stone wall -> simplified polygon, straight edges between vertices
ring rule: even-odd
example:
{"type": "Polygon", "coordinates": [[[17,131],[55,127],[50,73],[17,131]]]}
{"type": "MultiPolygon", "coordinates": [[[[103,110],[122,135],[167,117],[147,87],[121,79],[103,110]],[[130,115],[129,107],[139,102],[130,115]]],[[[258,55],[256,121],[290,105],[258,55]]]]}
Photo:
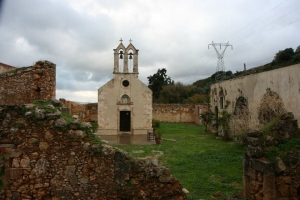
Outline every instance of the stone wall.
{"type": "Polygon", "coordinates": [[[13,70],[18,68],[2,63],[0,63],[0,74],[8,71],[12,71],[13,70]]]}
{"type": "MultiPolygon", "coordinates": [[[[153,104],[153,108],[152,113],[153,119],[159,120],[163,122],[179,122],[192,123],[203,124],[199,117],[201,111],[203,113],[207,111],[207,105],[202,104],[200,105],[175,104],[153,104]]],[[[68,111],[70,114],[74,115],[83,121],[88,122],[97,122],[98,103],[82,104],[63,99],[59,99],[63,105],[68,111]]]]}
{"type": "Polygon", "coordinates": [[[180,104],[153,104],[153,119],[155,119],[164,122],[175,122],[194,123],[201,124],[201,121],[199,120],[200,110],[200,108],[202,113],[207,111],[207,106],[203,104],[202,105],[198,105],[180,104]]]}
{"type": "Polygon", "coordinates": [[[182,191],[182,187],[176,179],[172,177],[169,170],[159,164],[158,160],[153,158],[143,159],[137,159],[128,157],[124,151],[104,144],[91,132],[89,124],[78,121],[67,121],[61,117],[61,111],[60,102],[54,99],[50,99],[51,105],[40,101],[37,105],[31,104],[27,104],[23,106],[0,106],[0,148],[5,156],[5,171],[4,188],[0,192],[2,198],[7,200],[12,199],[16,200],[25,199],[46,199],[50,200],[67,199],[101,199],[105,200],[122,199],[186,199],[185,195],[182,191]]]}
{"type": "Polygon", "coordinates": [[[287,152],[281,156],[277,156],[275,161],[269,161],[264,155],[264,150],[275,148],[278,144],[282,143],[282,139],[299,137],[297,123],[293,118],[291,112],[289,115],[285,114],[276,124],[273,128],[273,132],[269,135],[264,132],[256,131],[248,132],[247,140],[249,144],[247,153],[244,154],[243,161],[244,175],[243,173],[244,196],[246,199],[257,200],[288,200],[286,199],[295,200],[300,199],[300,150],[295,149],[287,152]]]}
{"type": "MultiPolygon", "coordinates": [[[[253,128],[258,125],[259,115],[259,107],[264,101],[265,96],[270,92],[276,94],[276,98],[272,103],[271,101],[265,102],[269,108],[280,104],[280,109],[283,111],[292,112],[299,123],[300,117],[300,105],[300,93],[300,64],[294,65],[261,73],[248,75],[248,76],[241,77],[216,83],[211,86],[211,109],[216,114],[220,113],[221,110],[226,109],[231,114],[237,114],[236,111],[241,110],[240,114],[233,116],[233,120],[231,120],[231,136],[237,136],[242,132],[241,129],[253,128]],[[282,102],[275,102],[279,100],[282,102]]],[[[273,109],[277,111],[277,108],[273,109]]]]}
{"type": "Polygon", "coordinates": [[[4,73],[0,74],[0,105],[21,105],[27,103],[33,102],[35,100],[43,100],[51,98],[55,98],[56,88],[56,69],[55,64],[48,61],[37,61],[34,66],[28,67],[18,68],[12,71],[8,71],[4,73]]]}
{"type": "Polygon", "coordinates": [[[87,122],[97,122],[98,120],[98,103],[81,104],[71,101],[63,99],[60,99],[61,102],[65,108],[67,108],[69,113],[76,116],[77,117],[82,121],[87,122]]]}

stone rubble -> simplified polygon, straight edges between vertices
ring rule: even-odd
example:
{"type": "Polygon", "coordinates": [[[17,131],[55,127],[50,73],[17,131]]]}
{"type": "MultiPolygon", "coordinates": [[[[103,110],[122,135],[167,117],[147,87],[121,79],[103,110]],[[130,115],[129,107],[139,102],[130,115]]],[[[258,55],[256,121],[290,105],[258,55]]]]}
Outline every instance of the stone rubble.
{"type": "Polygon", "coordinates": [[[49,115],[52,105],[45,108],[38,108],[33,104],[29,104],[22,106],[0,106],[0,145],[12,144],[0,149],[6,157],[4,165],[5,166],[4,189],[0,190],[1,198],[5,200],[12,199],[16,200],[27,199],[43,199],[47,200],[70,199],[120,199],[186,199],[186,195],[177,179],[171,175],[169,170],[161,165],[157,159],[138,159],[130,157],[123,150],[115,148],[106,144],[102,144],[95,142],[87,131],[91,126],[88,124],[83,124],[78,121],[68,122],[59,115],[60,107],[54,107],[61,105],[54,100],[50,100],[56,111],[57,115],[49,115]]]}

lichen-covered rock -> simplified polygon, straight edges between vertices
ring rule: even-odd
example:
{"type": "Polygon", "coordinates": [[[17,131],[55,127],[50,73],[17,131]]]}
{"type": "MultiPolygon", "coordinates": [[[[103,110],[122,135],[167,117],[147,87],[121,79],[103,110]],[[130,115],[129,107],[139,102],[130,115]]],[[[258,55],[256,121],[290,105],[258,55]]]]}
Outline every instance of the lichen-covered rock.
{"type": "Polygon", "coordinates": [[[65,121],[63,118],[58,118],[60,119],[55,120],[55,126],[58,127],[63,128],[61,127],[66,127],[67,125],[66,119],[65,121]]]}
{"type": "Polygon", "coordinates": [[[44,109],[40,109],[36,108],[35,111],[35,117],[38,119],[44,119],[45,117],[46,111],[44,109]]]}
{"type": "Polygon", "coordinates": [[[61,106],[61,102],[59,100],[52,98],[49,99],[49,100],[53,106],[57,107],[61,106]]]}

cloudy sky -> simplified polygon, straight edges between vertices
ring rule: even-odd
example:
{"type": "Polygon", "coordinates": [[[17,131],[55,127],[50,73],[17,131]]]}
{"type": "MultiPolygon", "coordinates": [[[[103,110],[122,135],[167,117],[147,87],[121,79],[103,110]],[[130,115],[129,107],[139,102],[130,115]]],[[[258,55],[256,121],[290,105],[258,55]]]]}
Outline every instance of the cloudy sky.
{"type": "Polygon", "coordinates": [[[300,45],[300,0],[169,0],[41,0],[0,0],[0,58],[0,62],[19,67],[30,66],[39,60],[48,60],[56,64],[57,99],[62,98],[74,101],[85,102],[97,102],[97,90],[113,77],[113,49],[119,45],[119,40],[123,37],[123,45],[128,46],[130,37],[133,41],[132,43],[139,51],[139,79],[148,85],[147,77],[157,72],[158,69],[167,68],[167,74],[175,81],[189,84],[212,75],[216,71],[217,55],[211,45],[208,50],[208,45],[212,43],[228,43],[233,46],[233,50],[227,47],[224,58],[226,71],[230,70],[234,72],[243,70],[243,64],[246,63],[248,69],[270,62],[278,51],[287,48],[295,48],[300,45]]]}

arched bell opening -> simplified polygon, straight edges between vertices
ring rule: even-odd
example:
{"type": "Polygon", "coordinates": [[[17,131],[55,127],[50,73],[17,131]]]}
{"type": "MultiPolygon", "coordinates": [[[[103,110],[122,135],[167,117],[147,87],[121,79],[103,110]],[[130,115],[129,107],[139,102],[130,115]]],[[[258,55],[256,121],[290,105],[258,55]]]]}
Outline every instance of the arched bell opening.
{"type": "Polygon", "coordinates": [[[128,69],[131,74],[133,71],[134,57],[133,49],[132,51],[131,48],[128,52],[128,61],[129,59],[128,65],[128,69]]]}
{"type": "Polygon", "coordinates": [[[120,49],[118,53],[119,55],[119,59],[118,57],[119,61],[119,67],[118,65],[119,69],[119,72],[123,72],[124,70],[124,50],[122,49],[120,49]]]}

